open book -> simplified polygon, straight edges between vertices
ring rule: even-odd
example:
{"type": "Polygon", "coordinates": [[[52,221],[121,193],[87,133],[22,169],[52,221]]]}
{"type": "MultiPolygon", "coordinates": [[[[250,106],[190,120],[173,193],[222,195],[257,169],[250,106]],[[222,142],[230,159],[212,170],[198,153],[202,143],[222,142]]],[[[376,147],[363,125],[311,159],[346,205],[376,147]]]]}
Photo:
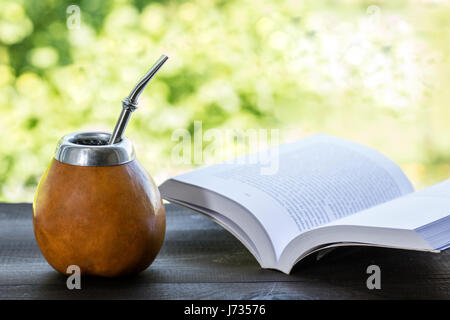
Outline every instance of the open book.
{"type": "Polygon", "coordinates": [[[167,200],[207,215],[230,232],[246,246],[263,268],[273,268],[288,274],[297,262],[311,253],[327,248],[345,245],[365,245],[437,252],[450,246],[450,179],[415,193],[409,179],[396,164],[376,151],[348,140],[320,134],[302,139],[296,142],[279,146],[277,150],[278,164],[277,170],[270,174],[263,174],[260,163],[248,161],[252,155],[245,156],[238,161],[217,164],[177,176],[164,182],[160,187],[161,195],[167,200]]]}

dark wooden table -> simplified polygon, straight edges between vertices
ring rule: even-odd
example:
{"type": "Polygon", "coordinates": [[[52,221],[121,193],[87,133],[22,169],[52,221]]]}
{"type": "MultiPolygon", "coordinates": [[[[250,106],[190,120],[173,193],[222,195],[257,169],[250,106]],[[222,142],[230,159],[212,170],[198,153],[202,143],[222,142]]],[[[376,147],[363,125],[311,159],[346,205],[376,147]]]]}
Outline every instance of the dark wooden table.
{"type": "Polygon", "coordinates": [[[339,248],[317,261],[314,256],[298,264],[290,276],[271,270],[263,270],[242,244],[226,231],[202,215],[173,205],[167,205],[167,229],[165,242],[161,251],[150,268],[139,275],[127,278],[111,279],[83,277],[81,290],[67,290],[66,277],[57,273],[44,260],[34,240],[31,204],[0,204],[0,299],[284,299],[381,299],[385,298],[450,299],[450,251],[436,254],[377,248],[339,248]],[[368,290],[366,286],[366,267],[376,263],[381,269],[381,290],[368,290]]]}

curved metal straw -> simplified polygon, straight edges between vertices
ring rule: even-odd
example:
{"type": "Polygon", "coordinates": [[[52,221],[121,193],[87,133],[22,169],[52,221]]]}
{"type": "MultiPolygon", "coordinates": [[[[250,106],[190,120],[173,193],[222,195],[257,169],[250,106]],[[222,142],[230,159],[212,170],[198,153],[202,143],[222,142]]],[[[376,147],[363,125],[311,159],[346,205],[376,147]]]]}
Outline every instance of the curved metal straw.
{"type": "Polygon", "coordinates": [[[122,100],[122,110],[113,132],[108,142],[109,145],[120,142],[122,138],[125,129],[128,123],[129,118],[132,112],[137,109],[138,99],[143,90],[149,82],[167,60],[169,58],[165,55],[162,55],[159,59],[139,82],[134,88],[128,96],[122,100]]]}

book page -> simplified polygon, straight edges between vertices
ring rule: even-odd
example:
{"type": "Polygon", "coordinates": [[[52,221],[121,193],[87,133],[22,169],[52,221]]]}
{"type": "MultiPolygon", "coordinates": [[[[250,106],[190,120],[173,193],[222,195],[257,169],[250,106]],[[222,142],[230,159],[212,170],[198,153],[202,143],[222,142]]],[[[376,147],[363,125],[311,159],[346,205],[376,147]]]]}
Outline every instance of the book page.
{"type": "Polygon", "coordinates": [[[413,191],[411,184],[399,167],[391,161],[374,150],[346,140],[325,135],[315,135],[290,144],[279,146],[279,166],[274,174],[262,174],[261,164],[252,164],[244,158],[237,162],[220,164],[204,168],[176,177],[177,180],[212,190],[239,203],[257,217],[269,234],[277,253],[281,253],[284,246],[293,238],[306,231],[401,196],[413,191]]]}
{"type": "Polygon", "coordinates": [[[442,182],[406,196],[371,208],[352,216],[332,222],[328,225],[338,225],[361,226],[384,228],[397,229],[413,230],[423,237],[430,245],[433,249],[442,250],[449,246],[450,242],[450,179],[442,182]]]}

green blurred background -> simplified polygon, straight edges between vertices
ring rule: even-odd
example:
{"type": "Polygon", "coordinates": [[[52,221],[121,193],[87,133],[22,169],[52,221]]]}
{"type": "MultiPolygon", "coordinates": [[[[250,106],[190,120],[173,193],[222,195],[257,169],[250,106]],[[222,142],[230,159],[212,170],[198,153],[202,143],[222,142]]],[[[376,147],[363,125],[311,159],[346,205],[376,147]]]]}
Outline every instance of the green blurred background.
{"type": "Polygon", "coordinates": [[[324,132],[355,140],[377,149],[399,163],[418,189],[450,177],[450,60],[450,4],[446,1],[288,1],[262,0],[220,1],[208,0],[186,1],[116,1],[0,0],[0,202],[32,201],[36,185],[53,155],[57,140],[67,133],[90,129],[111,131],[121,108],[121,101],[162,52],[171,57],[141,97],[140,107],[133,117],[126,133],[135,143],[138,158],[158,183],[170,176],[189,169],[171,162],[171,151],[177,142],[171,140],[172,131],[179,128],[193,129],[193,120],[203,120],[203,128],[281,128],[281,142],[287,142],[315,132],[324,132]],[[78,5],[81,11],[80,28],[68,29],[66,22],[71,15],[66,12],[69,5],[78,5]]]}

